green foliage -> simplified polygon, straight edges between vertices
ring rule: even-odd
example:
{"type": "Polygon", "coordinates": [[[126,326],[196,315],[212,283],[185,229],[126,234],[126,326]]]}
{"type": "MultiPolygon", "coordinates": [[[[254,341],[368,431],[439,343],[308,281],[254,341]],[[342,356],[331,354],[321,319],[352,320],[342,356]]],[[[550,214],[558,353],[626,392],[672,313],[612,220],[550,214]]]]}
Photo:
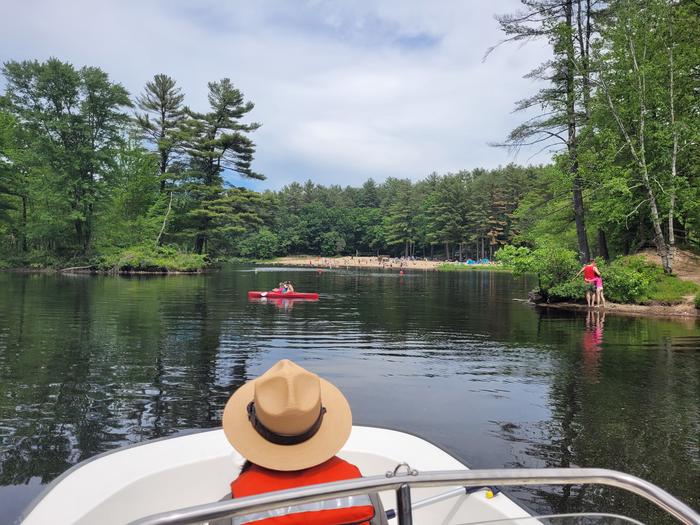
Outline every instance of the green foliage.
{"type": "Polygon", "coordinates": [[[698,309],[700,309],[700,293],[697,293],[694,300],[695,307],[698,309]]]}
{"type": "Polygon", "coordinates": [[[540,291],[546,296],[555,285],[568,281],[575,274],[579,267],[577,254],[572,250],[555,246],[547,246],[535,249],[532,254],[532,266],[533,272],[537,274],[540,291]]]}
{"type": "Polygon", "coordinates": [[[662,279],[663,271],[657,266],[651,265],[640,256],[635,257],[620,258],[605,268],[600,268],[602,273],[606,298],[614,302],[627,303],[641,303],[647,299],[652,290],[652,285],[656,279],[662,279]]]}
{"type": "Polygon", "coordinates": [[[118,272],[196,272],[205,269],[209,264],[206,256],[199,254],[180,252],[177,248],[163,246],[156,248],[145,246],[135,246],[110,255],[100,257],[96,265],[99,270],[118,272]]]}
{"type": "MultiPolygon", "coordinates": [[[[605,297],[612,302],[646,304],[652,302],[664,304],[676,304],[684,301],[686,296],[695,293],[699,287],[691,282],[681,280],[674,276],[665,275],[661,267],[650,263],[642,256],[620,257],[609,265],[603,263],[597,264],[603,278],[605,297]]],[[[517,273],[533,273],[538,276],[539,292],[547,301],[581,301],[585,299],[586,286],[581,276],[577,274],[578,265],[574,251],[550,246],[544,246],[534,250],[522,247],[506,246],[497,253],[496,258],[507,268],[517,273]]]]}
{"type": "Polygon", "coordinates": [[[511,245],[506,245],[495,253],[495,258],[498,262],[502,263],[504,267],[508,268],[516,274],[523,274],[531,272],[534,272],[533,259],[533,255],[532,250],[524,246],[518,247],[511,245]]]}
{"type": "Polygon", "coordinates": [[[584,301],[587,287],[582,279],[571,279],[569,280],[552,286],[548,291],[547,299],[551,302],[576,301],[584,301]]]}
{"type": "Polygon", "coordinates": [[[281,245],[279,237],[267,228],[263,227],[255,233],[248,236],[241,241],[239,245],[239,252],[241,256],[249,258],[264,259],[269,259],[274,257],[281,252],[281,245]]]}
{"type": "Polygon", "coordinates": [[[253,103],[245,101],[242,94],[227,77],[220,81],[208,83],[210,112],[203,113],[187,110],[187,118],[181,123],[179,137],[189,158],[183,177],[182,189],[186,192],[179,227],[194,239],[194,252],[201,254],[210,251],[215,252],[225,237],[244,233],[249,223],[261,224],[255,208],[256,195],[242,188],[225,189],[222,173],[228,169],[248,178],[265,179],[262,175],[253,171],[251,165],[255,147],[248,135],[261,125],[257,123],[244,124],[240,120],[253,109],[253,103]]]}
{"type": "Polygon", "coordinates": [[[346,247],[346,240],[337,232],[332,231],[321,234],[321,254],[325,256],[333,256],[342,254],[346,247]]]}

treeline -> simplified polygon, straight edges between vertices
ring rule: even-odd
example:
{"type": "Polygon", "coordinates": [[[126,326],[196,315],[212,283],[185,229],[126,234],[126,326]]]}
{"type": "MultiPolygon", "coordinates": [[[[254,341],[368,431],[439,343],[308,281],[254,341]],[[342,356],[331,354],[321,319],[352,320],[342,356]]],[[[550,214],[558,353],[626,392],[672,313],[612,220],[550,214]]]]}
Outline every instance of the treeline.
{"type": "Polygon", "coordinates": [[[252,178],[263,178],[252,169],[254,145],[249,136],[260,124],[243,122],[253,107],[228,79],[209,83],[209,108],[203,113],[188,107],[174,79],[157,74],[135,98],[98,68],[77,68],[53,58],[45,62],[7,62],[2,69],[8,85],[0,104],[0,211],[0,254],[5,261],[15,265],[91,264],[128,269],[195,269],[218,257],[240,256],[261,258],[300,253],[331,255],[363,253],[464,259],[490,257],[501,246],[516,240],[515,210],[526,191],[548,169],[511,166],[489,171],[479,169],[440,176],[434,174],[419,182],[391,178],[379,185],[370,179],[360,188],[293,183],[279,191],[256,192],[224,183],[227,170],[252,178]]]}
{"type": "Polygon", "coordinates": [[[499,247],[514,241],[519,234],[514,213],[526,191],[546,168],[527,168],[510,165],[503,168],[488,170],[479,169],[444,175],[433,174],[421,181],[414,183],[407,179],[390,178],[380,185],[370,179],[360,187],[320,186],[309,181],[305,184],[293,183],[276,192],[266,192],[263,196],[269,207],[264,228],[243,238],[238,249],[242,256],[267,257],[283,254],[319,254],[328,256],[346,254],[387,254],[410,257],[433,257],[461,259],[491,257],[499,247]]]}
{"type": "Polygon", "coordinates": [[[0,103],[0,254],[12,264],[49,265],[69,261],[87,261],[116,254],[127,247],[139,247],[143,251],[174,253],[171,249],[194,254],[201,263],[205,254],[225,250],[240,234],[262,223],[257,210],[261,194],[224,184],[225,171],[252,178],[264,178],[251,167],[255,147],[250,135],[260,124],[244,121],[253,106],[228,78],[209,83],[208,106],[202,113],[184,105],[184,96],[172,78],[158,74],[134,100],[120,84],[111,81],[105,72],[96,67],[76,67],[52,58],[42,63],[36,61],[6,62],[2,70],[7,86],[0,103]]]}
{"type": "Polygon", "coordinates": [[[561,244],[578,248],[579,259],[586,260],[593,251],[602,255],[629,252],[650,244],[656,247],[666,274],[672,271],[676,243],[698,244],[700,225],[700,43],[700,3],[694,0],[524,0],[521,12],[497,17],[506,36],[502,43],[545,39],[551,47],[552,57],[528,75],[544,82],[542,90],[516,104],[516,110],[526,110],[534,115],[513,131],[504,145],[516,148],[527,146],[560,150],[551,179],[542,179],[539,191],[531,194],[521,208],[523,240],[532,244],[554,238],[561,244]]]}
{"type": "Polygon", "coordinates": [[[655,245],[666,273],[671,273],[676,245],[698,246],[700,235],[700,4],[692,0],[524,0],[522,12],[498,17],[508,42],[543,38],[551,45],[552,57],[529,75],[543,81],[542,90],[515,105],[531,117],[512,132],[502,146],[518,149],[528,146],[557,151],[551,166],[526,168],[516,166],[429,176],[420,182],[391,178],[380,184],[370,180],[358,188],[294,183],[278,191],[256,192],[225,184],[226,172],[263,179],[253,168],[255,145],[251,137],[259,125],[247,119],[253,107],[229,79],[209,83],[208,108],[191,109],[173,78],[157,74],[135,98],[96,67],[77,68],[58,60],[5,63],[6,90],[0,98],[0,264],[45,265],[88,262],[111,267],[159,267],[178,257],[183,268],[195,268],[216,257],[263,257],[287,254],[386,254],[457,259],[490,257],[504,244],[574,248],[582,261],[594,253],[607,258],[655,245]]]}

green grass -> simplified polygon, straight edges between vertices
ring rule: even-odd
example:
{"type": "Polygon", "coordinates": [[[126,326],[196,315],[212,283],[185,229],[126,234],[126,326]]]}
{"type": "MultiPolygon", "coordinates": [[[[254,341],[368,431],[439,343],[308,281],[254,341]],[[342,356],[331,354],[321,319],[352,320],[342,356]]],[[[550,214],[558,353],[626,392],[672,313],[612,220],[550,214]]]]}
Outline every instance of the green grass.
{"type": "Polygon", "coordinates": [[[695,294],[700,292],[700,286],[690,281],[684,281],[675,276],[663,275],[653,282],[650,291],[645,297],[641,298],[639,302],[643,304],[651,302],[670,305],[682,303],[686,301],[686,296],[695,294]]]}

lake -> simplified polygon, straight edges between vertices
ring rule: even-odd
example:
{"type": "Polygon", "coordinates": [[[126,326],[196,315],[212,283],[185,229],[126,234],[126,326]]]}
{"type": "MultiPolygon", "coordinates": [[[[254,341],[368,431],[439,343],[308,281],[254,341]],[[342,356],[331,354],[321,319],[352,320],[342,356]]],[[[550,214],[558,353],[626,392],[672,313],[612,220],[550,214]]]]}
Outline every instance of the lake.
{"type": "MultiPolygon", "coordinates": [[[[522,301],[533,282],[527,278],[487,271],[398,273],[386,271],[292,269],[234,266],[219,272],[195,276],[141,277],[0,273],[0,523],[12,522],[43,485],[77,462],[115,447],[189,430],[219,426],[222,409],[230,394],[245,381],[258,376],[280,358],[289,358],[335,383],[348,396],[356,423],[405,430],[436,443],[472,467],[603,467],[626,471],[656,483],[697,509],[700,505],[700,325],[694,322],[538,310],[522,301]],[[246,291],[270,289],[282,280],[292,280],[299,291],[320,291],[320,301],[249,302],[246,291]]],[[[640,520],[658,524],[662,520],[635,497],[599,487],[509,490],[518,501],[540,512],[588,509],[621,510],[640,520]]]]}

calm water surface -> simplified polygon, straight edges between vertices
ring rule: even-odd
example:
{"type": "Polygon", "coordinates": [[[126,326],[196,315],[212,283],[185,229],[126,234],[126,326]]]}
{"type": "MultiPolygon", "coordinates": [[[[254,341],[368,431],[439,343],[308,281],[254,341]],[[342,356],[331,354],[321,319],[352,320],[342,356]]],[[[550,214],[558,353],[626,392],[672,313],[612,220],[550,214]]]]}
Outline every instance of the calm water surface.
{"type": "MultiPolygon", "coordinates": [[[[415,433],[445,448],[472,467],[557,466],[605,467],[627,471],[656,483],[695,507],[700,507],[700,329],[698,323],[584,314],[541,312],[521,302],[531,282],[500,273],[480,272],[399,274],[348,270],[317,272],[276,268],[233,267],[211,275],[136,278],[0,274],[0,523],[12,522],[41,487],[75,463],[112,448],[191,429],[219,426],[222,409],[229,395],[244,382],[259,375],[280,358],[290,358],[337,384],[349,398],[356,423],[390,427],[415,433]],[[302,291],[320,291],[320,302],[253,302],[246,299],[248,289],[265,290],[288,278],[302,291]]],[[[510,491],[532,509],[562,511],[597,508],[619,510],[653,524],[662,520],[636,498],[604,488],[510,491]]]]}

